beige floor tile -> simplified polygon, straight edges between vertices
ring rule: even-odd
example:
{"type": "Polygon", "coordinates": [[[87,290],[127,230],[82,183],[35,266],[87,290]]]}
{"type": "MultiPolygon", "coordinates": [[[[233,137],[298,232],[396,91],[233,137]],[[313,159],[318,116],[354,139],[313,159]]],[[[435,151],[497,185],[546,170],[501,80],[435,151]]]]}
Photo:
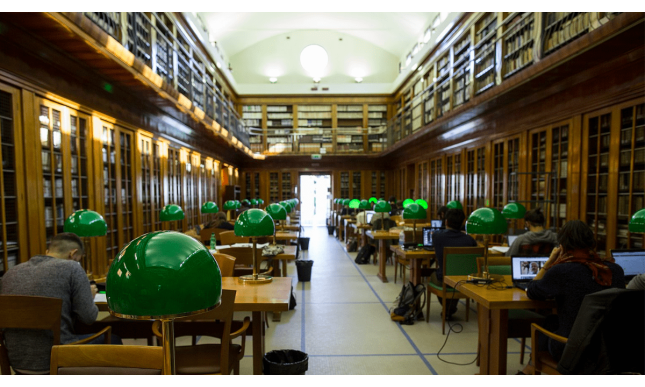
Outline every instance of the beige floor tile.
{"type": "Polygon", "coordinates": [[[421,358],[417,355],[405,355],[393,356],[384,355],[380,356],[338,356],[334,357],[316,356],[309,358],[307,375],[430,375],[431,372],[421,358]]]}

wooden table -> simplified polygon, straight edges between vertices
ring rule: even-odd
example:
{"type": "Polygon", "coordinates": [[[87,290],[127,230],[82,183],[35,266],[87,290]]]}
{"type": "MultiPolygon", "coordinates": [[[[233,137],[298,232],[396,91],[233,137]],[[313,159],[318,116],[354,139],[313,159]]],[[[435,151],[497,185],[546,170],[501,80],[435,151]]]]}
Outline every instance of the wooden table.
{"type": "Polygon", "coordinates": [[[278,230],[297,231],[301,230],[300,229],[300,225],[298,224],[291,224],[287,225],[281,225],[275,228],[278,230]]]}
{"type": "Polygon", "coordinates": [[[356,220],[351,218],[343,219],[343,224],[344,240],[345,244],[347,244],[349,240],[350,234],[349,230],[351,226],[352,225],[356,223],[356,220]]]}
{"type": "Polygon", "coordinates": [[[367,238],[366,231],[372,229],[372,225],[365,223],[358,225],[357,223],[353,223],[352,222],[351,227],[358,233],[360,229],[361,237],[361,241],[360,246],[362,247],[367,245],[367,238]]]}
{"type": "Polygon", "coordinates": [[[393,245],[389,248],[396,254],[394,255],[401,257],[410,261],[410,281],[415,285],[422,283],[421,279],[422,275],[421,265],[424,260],[430,260],[430,264],[434,263],[435,257],[435,251],[428,251],[423,249],[419,250],[403,250],[399,245],[393,245]]]}
{"type": "Polygon", "coordinates": [[[298,233],[291,231],[277,231],[276,234],[276,240],[296,240],[298,237],[298,233]]]}
{"type": "MultiPolygon", "coordinates": [[[[462,283],[457,286],[457,282],[466,280],[468,276],[446,276],[443,281],[449,286],[454,287],[463,294],[477,302],[478,308],[478,323],[481,346],[480,353],[480,375],[505,375],[507,371],[507,348],[508,310],[513,309],[531,309],[542,308],[549,309],[556,306],[555,301],[535,301],[528,298],[523,290],[513,287],[501,290],[492,288],[486,285],[481,285],[462,283]]],[[[512,286],[511,276],[503,276],[507,286],[512,286]]]]}
{"type": "Polygon", "coordinates": [[[350,219],[352,215],[339,215],[338,218],[338,227],[337,238],[342,241],[344,240],[344,219],[350,219]]]}
{"type": "Polygon", "coordinates": [[[387,252],[385,242],[387,240],[399,240],[399,233],[392,233],[388,231],[371,230],[366,232],[367,236],[375,240],[379,240],[379,272],[376,276],[384,283],[388,282],[386,274],[386,259],[385,259],[387,252]]]}
{"type": "MultiPolygon", "coordinates": [[[[288,277],[274,277],[272,282],[265,284],[248,284],[238,282],[238,277],[224,277],[222,280],[222,289],[236,290],[236,295],[234,307],[234,311],[245,312],[252,312],[253,362],[253,373],[256,375],[262,374],[262,361],[265,350],[265,340],[264,329],[265,323],[264,316],[264,312],[277,312],[288,311],[289,301],[292,283],[292,278],[288,277]]],[[[107,311],[107,303],[96,303],[100,310],[107,311]]]]}

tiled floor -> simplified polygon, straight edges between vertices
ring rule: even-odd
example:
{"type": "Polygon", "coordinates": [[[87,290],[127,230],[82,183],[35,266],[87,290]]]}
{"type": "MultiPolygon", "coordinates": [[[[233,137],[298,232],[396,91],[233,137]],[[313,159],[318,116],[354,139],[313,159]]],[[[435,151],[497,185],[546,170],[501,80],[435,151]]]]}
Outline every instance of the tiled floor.
{"type": "MultiPolygon", "coordinates": [[[[398,375],[472,375],[478,372],[478,368],[474,363],[477,347],[477,310],[471,305],[470,322],[465,321],[465,304],[461,303],[454,322],[461,325],[454,328],[462,333],[451,333],[446,343],[446,336],[441,334],[440,305],[435,298],[432,299],[430,324],[420,321],[411,326],[402,326],[390,320],[389,309],[401,289],[401,282],[393,283],[393,266],[388,265],[388,278],[391,282],[384,284],[376,276],[378,270],[376,265],[355,265],[354,260],[356,253],[347,253],[339,242],[333,237],[328,236],[326,227],[306,228],[305,235],[311,239],[306,258],[314,261],[311,282],[298,283],[295,263],[288,264],[288,275],[293,278],[294,290],[298,305],[294,310],[283,313],[281,323],[270,322],[266,339],[267,351],[275,349],[296,349],[309,354],[309,375],[359,375],[369,374],[398,375]],[[445,346],[441,352],[441,360],[436,356],[445,342],[445,346]],[[449,363],[473,363],[464,366],[449,363]]],[[[509,339],[508,374],[514,374],[524,366],[519,363],[520,340],[509,339]]],[[[241,365],[241,373],[248,375],[252,373],[250,336],[247,340],[247,354],[241,365]]],[[[527,346],[527,360],[530,350],[527,346]]]]}

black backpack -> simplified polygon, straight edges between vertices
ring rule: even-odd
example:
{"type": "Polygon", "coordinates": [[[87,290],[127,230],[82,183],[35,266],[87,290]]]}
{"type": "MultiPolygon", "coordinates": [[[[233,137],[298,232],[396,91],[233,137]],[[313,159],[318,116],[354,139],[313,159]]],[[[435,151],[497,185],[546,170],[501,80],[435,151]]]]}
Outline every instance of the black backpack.
{"type": "Polygon", "coordinates": [[[391,319],[398,322],[403,325],[413,325],[415,320],[423,318],[423,311],[426,301],[425,295],[427,290],[423,284],[419,284],[414,286],[412,282],[408,282],[408,284],[403,285],[402,289],[390,310],[391,319]]]}
{"type": "Polygon", "coordinates": [[[374,246],[369,244],[368,244],[360,248],[354,262],[357,264],[368,264],[372,255],[376,250],[374,246]]]}

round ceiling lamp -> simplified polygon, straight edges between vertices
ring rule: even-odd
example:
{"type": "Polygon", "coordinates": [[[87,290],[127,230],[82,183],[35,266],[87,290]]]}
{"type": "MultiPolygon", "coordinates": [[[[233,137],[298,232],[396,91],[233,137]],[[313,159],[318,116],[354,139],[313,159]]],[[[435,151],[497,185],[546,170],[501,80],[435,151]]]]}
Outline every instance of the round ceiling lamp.
{"type": "Polygon", "coordinates": [[[300,57],[300,61],[303,68],[310,74],[318,77],[322,75],[323,70],[324,70],[328,63],[328,55],[325,49],[318,45],[309,45],[302,50],[300,57]]]}

